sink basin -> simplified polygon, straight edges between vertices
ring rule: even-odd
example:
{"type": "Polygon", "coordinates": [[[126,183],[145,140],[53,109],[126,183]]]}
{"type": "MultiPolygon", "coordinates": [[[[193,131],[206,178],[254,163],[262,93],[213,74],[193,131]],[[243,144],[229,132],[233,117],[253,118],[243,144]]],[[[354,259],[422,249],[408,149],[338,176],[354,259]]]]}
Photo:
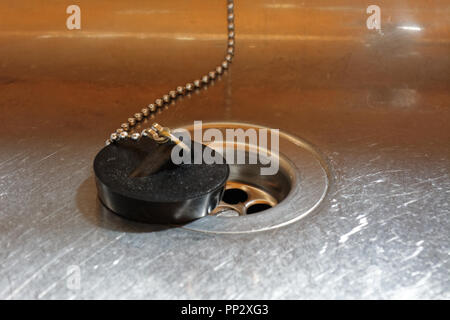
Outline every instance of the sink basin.
{"type": "MultiPolygon", "coordinates": [[[[3,122],[0,128],[0,262],[0,299],[133,298],[176,299],[396,299],[450,299],[449,265],[450,195],[450,32],[449,1],[392,1],[381,6],[381,30],[367,29],[367,1],[236,1],[236,54],[231,69],[212,85],[180,100],[155,115],[154,120],[172,128],[192,125],[193,121],[246,123],[274,128],[307,142],[319,154],[328,172],[328,188],[317,208],[295,222],[262,231],[231,234],[205,232],[197,228],[173,228],[129,222],[107,211],[97,199],[92,162],[107,137],[127,118],[173,88],[199,77],[222,60],[226,45],[225,1],[77,1],[81,11],[81,30],[67,30],[66,4],[24,0],[0,2],[0,108],[3,122]],[[79,275],[79,287],[69,285],[74,269],[79,275]]],[[[302,203],[284,202],[281,214],[291,215],[302,203]]],[[[217,224],[224,219],[238,219],[242,217],[217,217],[217,224]]],[[[299,181],[310,169],[299,170],[299,181]]]]}

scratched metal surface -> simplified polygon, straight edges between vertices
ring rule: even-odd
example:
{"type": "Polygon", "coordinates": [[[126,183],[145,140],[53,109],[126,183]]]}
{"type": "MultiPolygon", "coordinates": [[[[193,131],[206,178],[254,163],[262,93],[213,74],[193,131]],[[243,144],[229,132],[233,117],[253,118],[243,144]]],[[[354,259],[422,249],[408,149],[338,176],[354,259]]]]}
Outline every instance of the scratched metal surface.
{"type": "Polygon", "coordinates": [[[172,127],[198,121],[240,121],[275,127],[309,141],[324,155],[331,172],[330,190],[320,208],[302,220],[280,229],[252,234],[226,235],[201,233],[178,228],[167,229],[128,222],[104,210],[97,200],[91,162],[108,134],[131,113],[164,92],[199,75],[221,58],[224,47],[223,1],[162,2],[132,1],[112,3],[100,1],[79,1],[84,17],[83,30],[71,32],[64,30],[65,6],[58,1],[52,6],[47,1],[42,14],[36,1],[14,1],[14,6],[0,3],[0,222],[0,299],[169,298],[213,299],[218,298],[346,298],[450,298],[450,222],[449,211],[450,185],[450,54],[449,1],[382,1],[383,34],[365,29],[365,1],[256,1],[236,2],[237,55],[231,71],[207,90],[181,101],[158,116],[159,121],[172,127]],[[81,268],[81,289],[69,289],[67,269],[74,264],[81,268]]]}

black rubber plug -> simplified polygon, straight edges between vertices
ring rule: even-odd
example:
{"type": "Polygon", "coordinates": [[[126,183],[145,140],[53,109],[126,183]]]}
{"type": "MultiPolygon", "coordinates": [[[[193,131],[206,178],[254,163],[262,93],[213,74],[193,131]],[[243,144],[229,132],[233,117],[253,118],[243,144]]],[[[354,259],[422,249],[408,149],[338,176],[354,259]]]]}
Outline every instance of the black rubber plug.
{"type": "MultiPolygon", "coordinates": [[[[159,144],[149,138],[142,138],[137,141],[126,139],[120,140],[105,147],[97,155],[94,161],[94,169],[99,198],[106,207],[120,216],[137,221],[150,223],[167,224],[173,224],[185,223],[202,217],[208,214],[216,207],[220,200],[229,174],[229,167],[223,160],[223,164],[184,164],[176,165],[171,162],[170,154],[174,144],[170,143],[159,144]]],[[[203,150],[208,147],[202,145],[203,150]]]]}

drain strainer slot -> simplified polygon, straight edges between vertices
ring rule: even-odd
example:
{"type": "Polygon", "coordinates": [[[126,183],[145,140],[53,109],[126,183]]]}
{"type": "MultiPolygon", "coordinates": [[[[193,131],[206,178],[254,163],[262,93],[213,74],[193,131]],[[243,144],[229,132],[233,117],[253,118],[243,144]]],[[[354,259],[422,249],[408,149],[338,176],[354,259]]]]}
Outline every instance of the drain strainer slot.
{"type": "Polygon", "coordinates": [[[247,208],[247,210],[246,214],[250,214],[257,213],[269,209],[273,207],[269,204],[267,203],[256,203],[247,208]]]}
{"type": "MultiPolygon", "coordinates": [[[[222,201],[216,209],[208,216],[194,221],[183,226],[186,229],[205,232],[220,233],[246,233],[274,229],[297,221],[306,216],[316,208],[324,198],[328,189],[328,172],[325,162],[314,148],[303,140],[280,131],[279,136],[279,171],[273,175],[261,175],[261,165],[253,164],[230,164],[230,175],[222,201]]],[[[258,146],[240,143],[233,141],[215,141],[208,146],[224,153],[230,148],[244,150],[249,154],[259,151],[258,146]]],[[[226,137],[226,129],[266,129],[271,130],[265,127],[241,123],[203,123],[203,129],[213,128],[222,131],[226,137]]],[[[192,132],[193,126],[185,128],[192,132]]]]}
{"type": "Polygon", "coordinates": [[[246,202],[248,199],[248,194],[244,190],[237,188],[231,187],[227,187],[222,198],[222,201],[227,204],[231,204],[233,205],[246,202]]]}

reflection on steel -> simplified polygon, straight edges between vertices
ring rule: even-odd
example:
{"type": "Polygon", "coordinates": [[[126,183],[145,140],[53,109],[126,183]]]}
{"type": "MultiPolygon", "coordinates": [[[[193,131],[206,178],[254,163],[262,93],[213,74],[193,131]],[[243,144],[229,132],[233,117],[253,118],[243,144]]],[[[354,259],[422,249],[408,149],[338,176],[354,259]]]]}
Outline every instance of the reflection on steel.
{"type": "Polygon", "coordinates": [[[422,28],[417,26],[399,26],[398,28],[403,30],[414,31],[422,31],[422,28]]]}

